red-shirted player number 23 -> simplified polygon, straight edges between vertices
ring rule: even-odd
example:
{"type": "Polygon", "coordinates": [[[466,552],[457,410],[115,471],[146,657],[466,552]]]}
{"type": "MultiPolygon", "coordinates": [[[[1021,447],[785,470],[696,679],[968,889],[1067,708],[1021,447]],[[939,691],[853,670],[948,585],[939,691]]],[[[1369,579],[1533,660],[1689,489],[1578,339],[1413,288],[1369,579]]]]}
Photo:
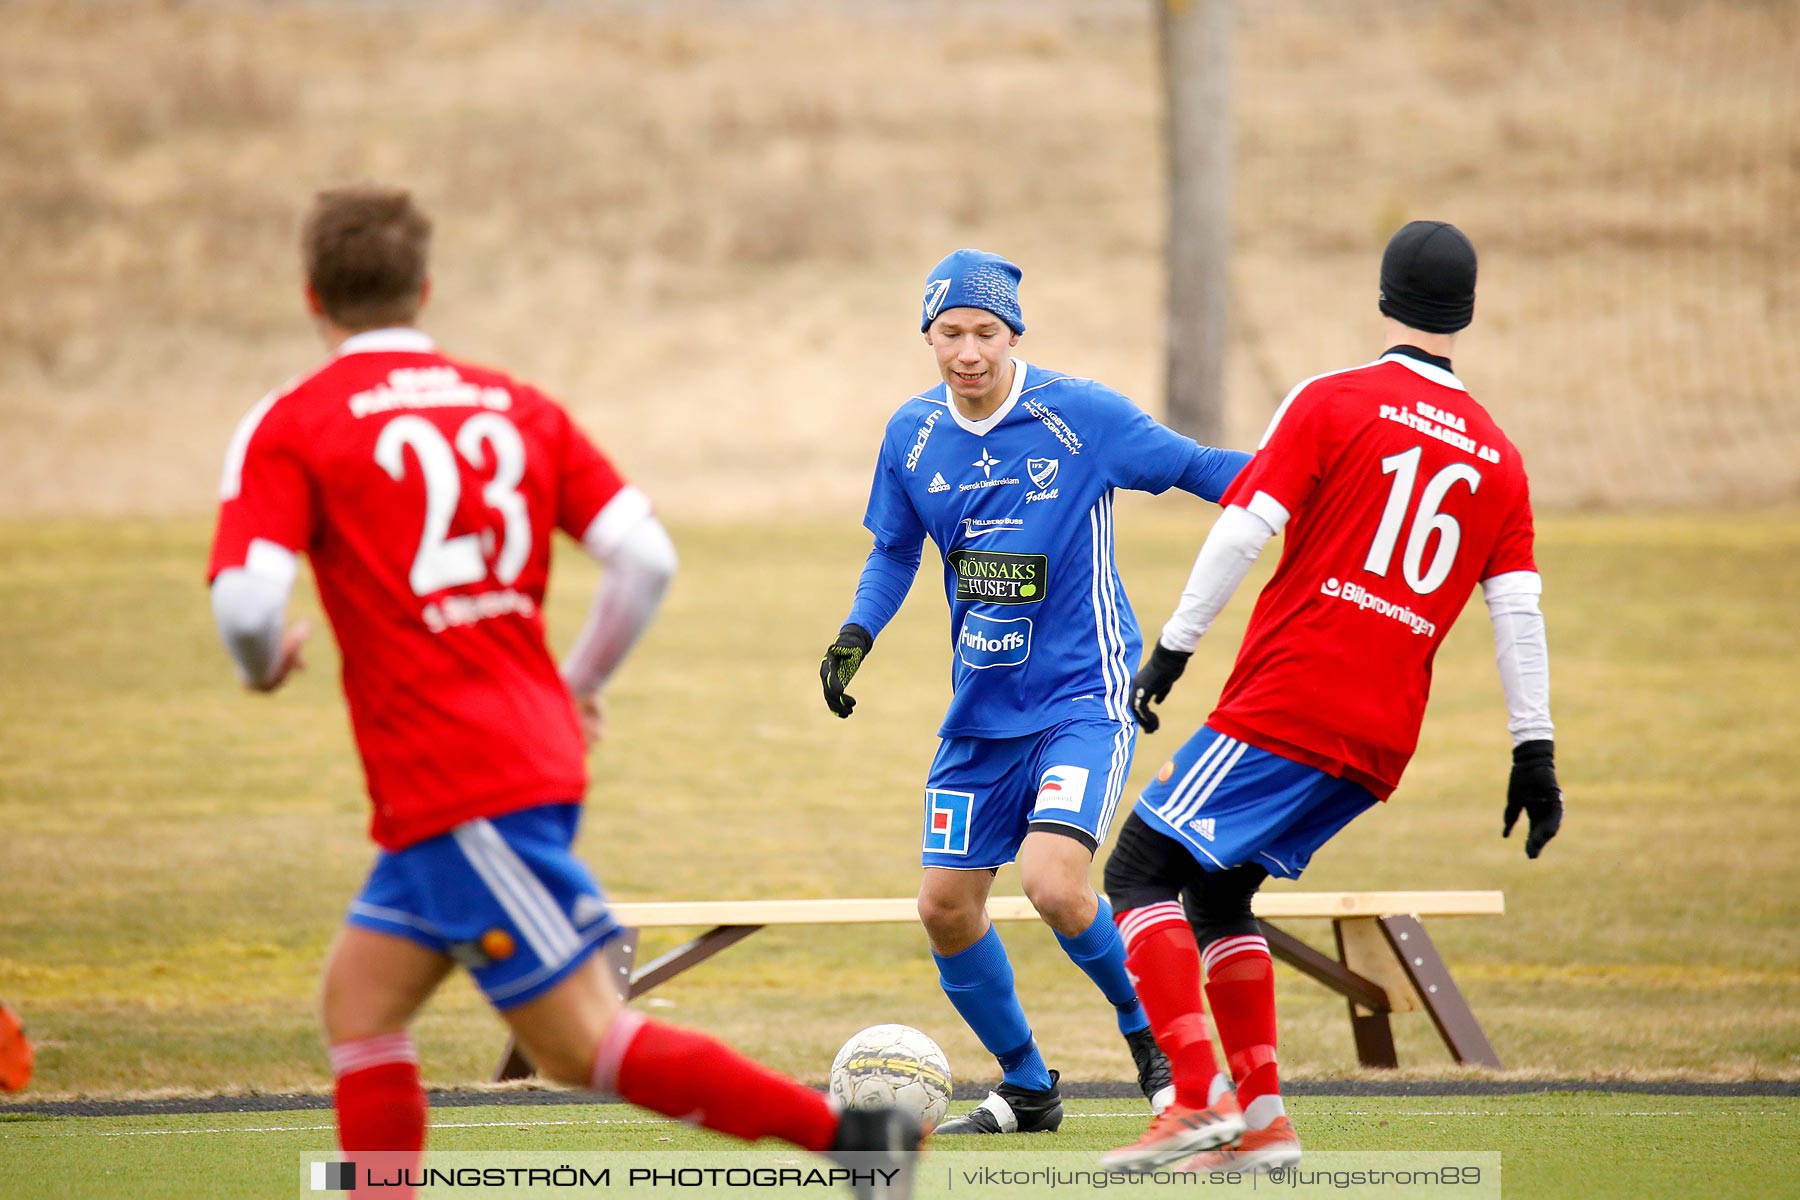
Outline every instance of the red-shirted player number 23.
{"type": "Polygon", "coordinates": [[[484,504],[503,515],[504,531],[500,551],[493,561],[492,573],[501,584],[510,585],[517,579],[529,559],[532,538],[528,505],[517,489],[524,476],[526,450],[516,426],[499,413],[483,412],[470,417],[456,431],[453,444],[430,420],[410,414],[395,417],[382,429],[373,451],[377,463],[397,482],[406,476],[405,450],[410,448],[417,458],[425,486],[426,510],[421,539],[408,579],[414,592],[421,596],[483,580],[490,570],[484,543],[490,533],[447,534],[461,500],[462,474],[456,456],[481,471],[491,453],[494,473],[481,493],[484,504]]]}
{"type": "MultiPolygon", "coordinates": [[[[1416,594],[1427,595],[1442,585],[1451,572],[1462,534],[1457,519],[1438,510],[1453,485],[1467,483],[1472,496],[1482,481],[1479,472],[1469,463],[1453,463],[1437,473],[1425,484],[1402,558],[1402,572],[1406,583],[1416,594]],[[1441,534],[1428,568],[1421,561],[1433,530],[1441,534]]],[[[1381,578],[1387,575],[1414,490],[1423,448],[1417,447],[1381,460],[1383,474],[1394,476],[1386,506],[1363,567],[1381,578]]]]}

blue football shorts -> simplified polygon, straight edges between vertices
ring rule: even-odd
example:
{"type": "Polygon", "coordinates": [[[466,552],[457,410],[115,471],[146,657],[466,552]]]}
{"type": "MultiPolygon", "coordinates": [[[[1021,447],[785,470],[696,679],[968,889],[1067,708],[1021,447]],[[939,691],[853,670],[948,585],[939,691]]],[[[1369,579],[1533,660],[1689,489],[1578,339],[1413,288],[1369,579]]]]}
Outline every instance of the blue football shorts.
{"type": "Polygon", "coordinates": [[[1184,844],[1202,868],[1221,870],[1254,861],[1276,877],[1297,878],[1323,844],[1378,800],[1363,786],[1226,736],[1204,725],[1174,756],[1171,769],[1162,770],[1139,798],[1136,812],[1153,827],[1184,844]]]}
{"type": "Polygon", "coordinates": [[[1085,718],[1069,720],[1044,731],[1013,738],[954,737],[942,740],[928,776],[925,795],[922,863],[927,867],[974,870],[996,868],[1012,861],[1029,830],[1050,830],[1072,836],[1093,850],[1105,839],[1130,769],[1137,734],[1134,722],[1085,718]]]}
{"type": "Polygon", "coordinates": [[[467,822],[440,836],[380,855],[363,889],[349,907],[348,924],[408,939],[465,965],[489,1001],[502,1010],[515,1007],[547,992],[621,931],[594,877],[570,851],[580,820],[580,805],[560,802],[467,822]]]}

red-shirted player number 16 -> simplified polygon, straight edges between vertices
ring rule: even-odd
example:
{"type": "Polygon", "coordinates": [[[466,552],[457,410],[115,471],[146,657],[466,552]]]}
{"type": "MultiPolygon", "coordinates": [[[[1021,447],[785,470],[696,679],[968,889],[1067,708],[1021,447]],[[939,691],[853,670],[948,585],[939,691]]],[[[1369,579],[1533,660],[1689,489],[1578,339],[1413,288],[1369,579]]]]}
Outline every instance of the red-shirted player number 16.
{"type": "Polygon", "coordinates": [[[488,452],[494,457],[494,475],[482,491],[483,502],[504,517],[504,538],[491,572],[501,584],[509,585],[517,579],[529,559],[532,538],[528,506],[517,488],[525,472],[525,446],[513,423],[497,413],[485,412],[472,416],[456,430],[454,445],[426,418],[409,414],[392,418],[378,437],[374,453],[376,462],[397,482],[406,475],[405,449],[411,448],[420,464],[426,491],[426,512],[420,543],[408,578],[413,591],[420,596],[480,581],[490,573],[482,538],[492,535],[470,533],[452,537],[446,536],[461,499],[461,474],[456,454],[477,470],[483,469],[488,452]]]}
{"type": "MultiPolygon", "coordinates": [[[[1473,495],[1482,480],[1478,470],[1466,463],[1453,463],[1437,473],[1426,484],[1409,533],[1402,561],[1403,579],[1416,594],[1429,594],[1442,585],[1450,573],[1460,541],[1460,526],[1453,516],[1437,511],[1452,486],[1465,481],[1473,495]],[[1435,529],[1441,536],[1429,567],[1421,570],[1425,547],[1435,529]]],[[[1371,574],[1386,577],[1404,518],[1411,501],[1423,448],[1416,446],[1409,450],[1381,460],[1383,474],[1395,476],[1384,511],[1364,565],[1371,574]]]]}

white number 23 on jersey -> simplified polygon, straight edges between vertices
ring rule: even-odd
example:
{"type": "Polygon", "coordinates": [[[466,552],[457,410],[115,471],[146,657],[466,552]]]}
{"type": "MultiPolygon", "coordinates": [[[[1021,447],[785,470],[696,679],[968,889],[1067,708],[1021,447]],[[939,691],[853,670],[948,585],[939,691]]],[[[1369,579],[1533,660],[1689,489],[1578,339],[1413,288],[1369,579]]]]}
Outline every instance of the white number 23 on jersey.
{"type": "Polygon", "coordinates": [[[420,596],[480,581],[490,573],[481,532],[447,536],[461,499],[461,473],[457,455],[478,471],[485,468],[491,454],[494,474],[481,493],[484,503],[504,517],[504,535],[491,572],[500,583],[510,585],[518,578],[529,558],[532,540],[529,511],[524,497],[517,490],[525,471],[525,443],[507,417],[487,411],[470,417],[455,433],[454,444],[427,418],[410,414],[392,418],[379,434],[374,451],[376,462],[397,482],[406,475],[405,449],[411,448],[417,458],[425,486],[426,510],[421,539],[408,578],[413,591],[420,596]]]}

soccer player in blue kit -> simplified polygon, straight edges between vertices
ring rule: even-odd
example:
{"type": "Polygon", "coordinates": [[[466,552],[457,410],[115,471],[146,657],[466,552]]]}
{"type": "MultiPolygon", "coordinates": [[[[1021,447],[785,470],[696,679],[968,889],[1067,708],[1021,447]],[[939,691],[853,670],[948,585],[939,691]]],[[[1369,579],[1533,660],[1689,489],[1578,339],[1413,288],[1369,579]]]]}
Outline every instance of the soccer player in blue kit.
{"type": "Polygon", "coordinates": [[[1063,1120],[1057,1073],[1045,1066],[1017,996],[1012,967],[984,908],[996,871],[1017,858],[1024,892],[1069,955],[1114,1006],[1146,1096],[1158,1112],[1172,1097],[1170,1071],[1136,995],[1110,908],[1089,882],[1090,863],[1115,814],[1136,743],[1128,689],[1142,640],[1113,559],[1113,491],[1119,487],[1160,493],[1174,486],[1216,503],[1249,457],[1245,453],[1204,447],[1156,422],[1124,396],[1095,382],[1034,367],[1010,355],[1025,329],[1018,301],[1019,267],[992,253],[958,249],[928,276],[920,325],[944,382],[904,403],[886,425],[864,523],[875,537],[848,617],[820,667],[826,702],[835,714],[848,718],[856,702],[844,690],[911,588],[927,535],[942,552],[954,643],[953,696],[925,788],[923,862],[919,909],[947,997],[1002,1066],[1003,1081],[977,1108],[938,1127],[937,1135],[1053,1131],[1063,1120]]]}

